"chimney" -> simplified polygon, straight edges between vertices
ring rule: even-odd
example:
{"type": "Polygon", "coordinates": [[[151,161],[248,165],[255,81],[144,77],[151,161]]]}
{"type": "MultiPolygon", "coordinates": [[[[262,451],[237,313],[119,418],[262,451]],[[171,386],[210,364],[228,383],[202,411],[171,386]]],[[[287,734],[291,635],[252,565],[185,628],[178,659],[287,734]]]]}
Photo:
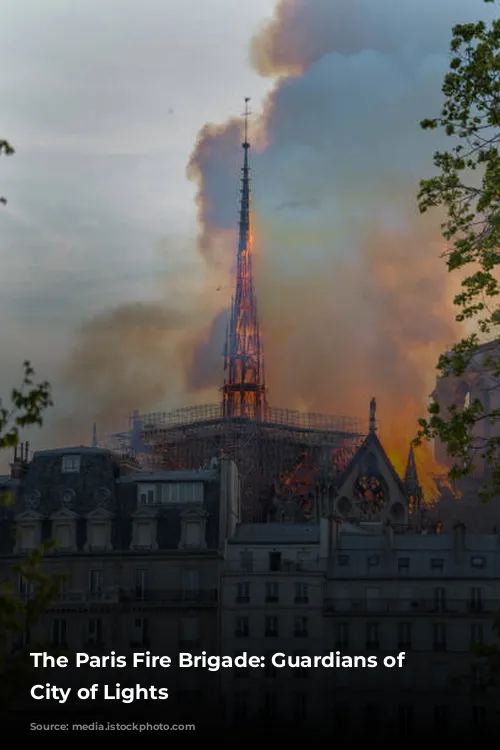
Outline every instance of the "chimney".
{"type": "Polygon", "coordinates": [[[454,551],[455,559],[458,563],[462,562],[464,557],[465,552],[466,530],[465,524],[461,522],[457,522],[453,528],[453,547],[454,551]]]}
{"type": "Polygon", "coordinates": [[[28,453],[29,443],[20,443],[19,445],[14,447],[14,461],[10,464],[11,474],[11,479],[18,480],[22,480],[27,473],[29,467],[28,460],[28,453]]]}

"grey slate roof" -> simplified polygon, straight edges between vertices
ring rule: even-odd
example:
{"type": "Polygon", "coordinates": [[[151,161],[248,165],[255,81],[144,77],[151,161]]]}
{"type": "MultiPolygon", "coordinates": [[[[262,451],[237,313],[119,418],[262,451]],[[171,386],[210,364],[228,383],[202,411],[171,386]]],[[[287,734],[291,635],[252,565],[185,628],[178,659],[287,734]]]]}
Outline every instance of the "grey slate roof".
{"type": "Polygon", "coordinates": [[[62,448],[39,451],[35,451],[33,458],[42,457],[48,457],[53,456],[53,457],[69,455],[114,455],[109,449],[97,448],[85,446],[73,446],[75,447],[62,448]]]}
{"type": "Polygon", "coordinates": [[[217,472],[214,470],[194,470],[190,471],[163,471],[149,472],[137,471],[123,477],[117,481],[121,484],[134,484],[144,482],[158,482],[209,481],[217,479],[217,472]]]}
{"type": "Polygon", "coordinates": [[[236,529],[234,536],[227,542],[232,544],[318,544],[320,537],[320,528],[318,524],[313,524],[309,525],[301,524],[261,523],[253,524],[240,524],[236,529]]]}

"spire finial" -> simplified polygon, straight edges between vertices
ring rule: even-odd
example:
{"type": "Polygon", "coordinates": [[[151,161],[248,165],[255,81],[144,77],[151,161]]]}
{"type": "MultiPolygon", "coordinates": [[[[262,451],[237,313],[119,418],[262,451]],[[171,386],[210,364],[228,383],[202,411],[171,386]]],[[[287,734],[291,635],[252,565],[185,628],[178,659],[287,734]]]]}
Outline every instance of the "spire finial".
{"type": "Polygon", "coordinates": [[[376,400],[374,396],[371,400],[370,405],[369,433],[376,433],[376,400]]]}
{"type": "Polygon", "coordinates": [[[92,446],[94,448],[98,447],[97,432],[97,426],[95,422],[93,426],[92,446]]]}
{"type": "Polygon", "coordinates": [[[250,97],[245,97],[245,108],[243,113],[244,121],[244,139],[243,148],[248,149],[250,145],[248,141],[248,122],[251,112],[249,108],[249,102],[251,101],[250,97]]]}

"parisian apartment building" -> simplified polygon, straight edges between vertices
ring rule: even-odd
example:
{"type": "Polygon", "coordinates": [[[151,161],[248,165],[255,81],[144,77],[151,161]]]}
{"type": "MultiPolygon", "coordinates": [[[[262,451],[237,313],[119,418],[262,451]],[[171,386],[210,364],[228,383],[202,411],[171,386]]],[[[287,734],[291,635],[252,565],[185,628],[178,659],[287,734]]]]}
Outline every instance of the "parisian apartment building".
{"type": "MultiPolygon", "coordinates": [[[[289,721],[313,726],[330,717],[336,736],[396,729],[403,736],[412,736],[431,723],[438,737],[462,731],[479,733],[497,719],[498,689],[489,683],[489,670],[478,648],[499,643],[493,625],[500,610],[500,536],[469,533],[462,523],[446,534],[400,528],[387,521],[342,520],[330,514],[314,523],[240,523],[239,471],[229,458],[215,459],[206,471],[144,472],[133,462],[104,449],[79,447],[35,453],[31,461],[15,460],[9,477],[0,478],[2,489],[13,501],[0,509],[0,580],[8,579],[12,565],[45,540],[56,540],[45,560],[45,571],[63,575],[62,588],[34,632],[25,632],[10,648],[41,642],[56,650],[85,650],[96,654],[151,650],[153,654],[184,652],[236,656],[245,653],[265,656],[265,667],[222,670],[218,674],[186,669],[176,677],[175,701],[187,709],[208,699],[210,711],[222,706],[226,720],[241,723],[289,721]],[[402,668],[309,668],[300,666],[302,657],[332,654],[376,656],[378,662],[405,652],[402,668]],[[300,665],[291,669],[273,666],[272,654],[283,653],[300,665]]],[[[15,580],[19,594],[30,597],[29,584],[15,580]]]]}

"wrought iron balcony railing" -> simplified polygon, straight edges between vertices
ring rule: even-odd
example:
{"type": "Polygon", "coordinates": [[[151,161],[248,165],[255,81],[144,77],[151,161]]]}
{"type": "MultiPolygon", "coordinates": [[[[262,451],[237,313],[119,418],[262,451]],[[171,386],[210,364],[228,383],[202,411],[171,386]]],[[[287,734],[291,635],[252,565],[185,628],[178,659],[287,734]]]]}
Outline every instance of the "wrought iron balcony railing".
{"type": "Polygon", "coordinates": [[[304,560],[290,560],[284,559],[279,564],[270,565],[268,561],[227,561],[224,567],[224,573],[231,575],[241,575],[239,576],[264,574],[270,576],[278,575],[286,573],[318,573],[325,572],[325,564],[314,560],[310,561],[304,560]]]}
{"type": "Polygon", "coordinates": [[[465,599],[436,600],[431,598],[427,599],[414,599],[408,600],[383,598],[370,600],[358,598],[349,598],[343,599],[327,598],[324,602],[324,614],[369,615],[397,614],[402,617],[416,615],[430,615],[441,616],[461,614],[468,614],[472,616],[493,615],[500,613],[500,600],[491,600],[473,601],[465,599]]]}

